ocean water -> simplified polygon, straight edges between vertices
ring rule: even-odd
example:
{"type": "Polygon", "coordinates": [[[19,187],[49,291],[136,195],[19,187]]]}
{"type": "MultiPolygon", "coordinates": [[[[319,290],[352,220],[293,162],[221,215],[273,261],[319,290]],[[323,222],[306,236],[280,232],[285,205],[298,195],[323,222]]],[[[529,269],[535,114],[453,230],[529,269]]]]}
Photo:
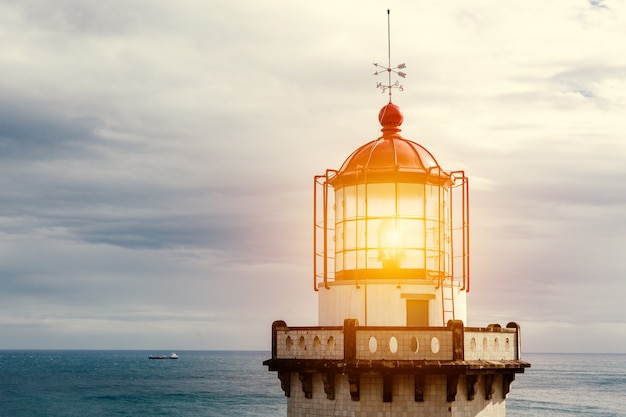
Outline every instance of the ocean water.
{"type": "MultiPolygon", "coordinates": [[[[179,360],[147,360],[149,354],[170,354],[168,352],[126,351],[0,351],[0,417],[49,417],[160,416],[182,417],[243,416],[273,417],[286,415],[286,401],[275,373],[267,371],[262,362],[270,357],[270,352],[200,351],[179,351],[179,360]]],[[[533,364],[524,374],[518,374],[507,400],[507,417],[565,417],[582,416],[605,417],[626,417],[626,355],[564,354],[526,354],[523,358],[533,364]]]]}
{"type": "Polygon", "coordinates": [[[532,367],[523,374],[518,374],[507,399],[507,417],[569,417],[578,416],[601,417],[626,417],[626,354],[525,354],[523,360],[530,362],[532,367]]]}
{"type": "Polygon", "coordinates": [[[268,372],[261,362],[270,357],[270,352],[192,351],[178,351],[178,360],[148,360],[150,354],[170,355],[169,352],[124,351],[0,351],[0,417],[88,417],[133,416],[209,417],[214,416],[286,416],[286,402],[275,373],[268,372]]]}

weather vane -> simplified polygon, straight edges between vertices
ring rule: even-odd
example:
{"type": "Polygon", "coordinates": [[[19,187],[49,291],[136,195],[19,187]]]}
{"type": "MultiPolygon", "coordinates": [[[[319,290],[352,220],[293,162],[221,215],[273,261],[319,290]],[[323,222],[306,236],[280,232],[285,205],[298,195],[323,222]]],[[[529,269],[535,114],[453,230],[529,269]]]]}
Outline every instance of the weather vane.
{"type": "Polygon", "coordinates": [[[407,77],[405,73],[399,70],[406,68],[406,65],[403,63],[395,67],[391,67],[390,36],[390,12],[389,8],[387,11],[388,17],[388,63],[387,68],[377,63],[373,63],[377,70],[373,75],[378,75],[387,71],[388,75],[388,83],[384,85],[381,81],[377,83],[377,88],[381,88],[383,93],[388,91],[389,101],[391,104],[392,89],[396,87],[399,91],[403,91],[403,86],[397,80],[392,84],[391,78],[391,74],[394,73],[398,75],[399,77],[403,78],[407,77]]]}

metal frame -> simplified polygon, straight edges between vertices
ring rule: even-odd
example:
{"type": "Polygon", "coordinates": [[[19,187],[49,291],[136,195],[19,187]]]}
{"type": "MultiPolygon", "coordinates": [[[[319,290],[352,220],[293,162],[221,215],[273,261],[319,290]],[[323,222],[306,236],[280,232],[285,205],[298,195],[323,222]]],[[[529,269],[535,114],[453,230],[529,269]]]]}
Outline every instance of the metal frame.
{"type": "MultiPolygon", "coordinates": [[[[450,249],[450,281],[462,281],[461,291],[470,292],[470,250],[469,227],[469,181],[464,170],[449,172],[453,182],[449,189],[449,235],[451,240],[450,249]],[[454,208],[455,197],[460,191],[461,211],[460,216],[454,217],[454,208]],[[461,239],[460,245],[461,255],[456,255],[455,247],[460,248],[454,235],[458,235],[460,231],[461,239]],[[455,267],[457,258],[461,258],[461,272],[455,267]]],[[[318,291],[320,282],[324,283],[324,288],[329,289],[328,281],[334,276],[334,271],[330,271],[329,264],[334,255],[329,257],[330,239],[329,231],[334,230],[334,224],[329,216],[329,181],[337,175],[338,171],[327,169],[324,174],[314,176],[313,229],[313,283],[314,291],[318,291]],[[321,214],[318,205],[318,196],[321,192],[322,200],[321,214]],[[321,271],[319,264],[321,260],[321,271]]],[[[438,245],[442,245],[441,238],[438,245]]]]}

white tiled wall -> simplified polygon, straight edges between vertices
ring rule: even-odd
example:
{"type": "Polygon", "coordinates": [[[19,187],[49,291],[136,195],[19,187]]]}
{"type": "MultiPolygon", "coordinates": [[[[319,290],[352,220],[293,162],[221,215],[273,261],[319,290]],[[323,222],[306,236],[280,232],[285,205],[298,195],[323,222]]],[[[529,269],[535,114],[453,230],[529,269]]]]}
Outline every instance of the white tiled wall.
{"type": "Polygon", "coordinates": [[[291,373],[291,396],[288,400],[288,417],[328,417],[332,416],[353,417],[403,417],[418,416],[441,417],[505,417],[505,402],[502,396],[501,377],[498,377],[494,385],[496,389],[492,400],[486,400],[482,380],[476,384],[476,394],[473,401],[467,400],[467,391],[464,377],[460,376],[457,396],[454,402],[446,402],[446,378],[442,375],[428,375],[425,381],[424,402],[414,401],[414,378],[409,375],[398,375],[394,377],[392,401],[385,403],[382,399],[382,377],[377,374],[362,374],[360,381],[360,401],[351,400],[347,375],[336,375],[335,400],[327,400],[320,374],[313,374],[313,397],[309,399],[305,398],[297,373],[291,373]]]}

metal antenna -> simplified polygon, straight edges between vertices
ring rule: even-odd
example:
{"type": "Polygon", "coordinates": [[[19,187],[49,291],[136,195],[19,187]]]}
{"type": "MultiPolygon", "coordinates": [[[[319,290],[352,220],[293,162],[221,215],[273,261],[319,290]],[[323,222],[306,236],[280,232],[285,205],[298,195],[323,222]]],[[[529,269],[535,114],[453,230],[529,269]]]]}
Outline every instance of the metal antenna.
{"type": "Polygon", "coordinates": [[[403,87],[397,79],[393,85],[391,81],[391,76],[392,72],[397,74],[399,77],[403,78],[407,77],[405,73],[398,70],[406,68],[406,65],[403,63],[395,67],[391,67],[390,29],[390,9],[387,10],[388,18],[388,63],[387,68],[374,62],[374,66],[378,69],[373,75],[378,75],[384,72],[388,72],[388,82],[386,85],[380,82],[377,83],[377,88],[381,88],[381,89],[384,94],[387,90],[389,97],[389,101],[391,104],[392,89],[396,87],[399,91],[403,91],[403,87]]]}

